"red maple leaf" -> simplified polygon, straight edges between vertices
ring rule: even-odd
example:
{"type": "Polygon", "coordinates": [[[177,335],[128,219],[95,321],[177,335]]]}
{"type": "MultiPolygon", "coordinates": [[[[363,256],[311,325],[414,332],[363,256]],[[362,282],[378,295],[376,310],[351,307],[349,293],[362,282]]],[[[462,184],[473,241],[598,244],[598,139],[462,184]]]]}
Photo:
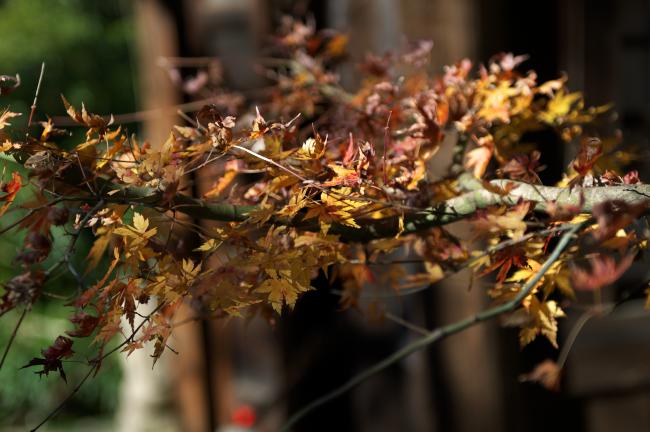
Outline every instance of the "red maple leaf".
{"type": "Polygon", "coordinates": [[[572,280],[575,290],[595,291],[614,282],[620,278],[623,274],[631,265],[635,255],[626,255],[618,264],[612,256],[601,256],[590,260],[591,267],[590,271],[579,268],[574,268],[572,274],[572,280]]]}
{"type": "Polygon", "coordinates": [[[90,335],[94,331],[97,326],[99,322],[99,318],[86,313],[81,311],[71,317],[70,321],[77,326],[73,331],[66,331],[67,334],[72,337],[86,337],[90,335]]]}
{"type": "Polygon", "coordinates": [[[59,336],[51,346],[46,349],[42,350],[42,358],[34,358],[26,365],[21,368],[25,368],[35,366],[43,366],[42,370],[35,372],[40,375],[49,375],[49,372],[58,371],[62,379],[67,382],[66,376],[62,364],[62,359],[71,357],[74,353],[72,349],[73,341],[65,336],[59,336]]]}

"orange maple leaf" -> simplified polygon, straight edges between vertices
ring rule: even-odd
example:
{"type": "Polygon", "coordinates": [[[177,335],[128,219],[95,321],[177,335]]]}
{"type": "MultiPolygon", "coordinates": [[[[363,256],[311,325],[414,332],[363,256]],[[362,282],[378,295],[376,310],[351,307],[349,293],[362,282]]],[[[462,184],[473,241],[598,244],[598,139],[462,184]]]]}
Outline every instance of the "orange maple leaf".
{"type": "Polygon", "coordinates": [[[5,203],[0,209],[0,216],[2,216],[7,210],[16,197],[16,195],[22,186],[22,178],[18,172],[12,172],[12,180],[6,184],[2,186],[2,191],[6,193],[6,194],[0,197],[0,201],[4,201],[5,203]]]}

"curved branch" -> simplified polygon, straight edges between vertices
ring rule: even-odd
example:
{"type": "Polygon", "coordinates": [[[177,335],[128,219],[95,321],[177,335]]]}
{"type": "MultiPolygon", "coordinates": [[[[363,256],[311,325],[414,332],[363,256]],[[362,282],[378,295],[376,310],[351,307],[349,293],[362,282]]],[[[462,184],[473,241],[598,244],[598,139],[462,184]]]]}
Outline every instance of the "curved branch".
{"type": "Polygon", "coordinates": [[[538,273],[522,287],[521,291],[510,301],[488,309],[459,321],[437,329],[409,344],[372,366],[357,374],[341,386],[315,400],[291,416],[280,430],[284,432],[289,432],[290,428],[312,411],[347,392],[366,380],[413,353],[446,337],[467,329],[481,322],[489,320],[516,309],[529,294],[553,264],[560,256],[562,251],[568,246],[574,234],[579,230],[582,225],[577,225],[562,235],[555,248],[541,267],[538,273]]]}

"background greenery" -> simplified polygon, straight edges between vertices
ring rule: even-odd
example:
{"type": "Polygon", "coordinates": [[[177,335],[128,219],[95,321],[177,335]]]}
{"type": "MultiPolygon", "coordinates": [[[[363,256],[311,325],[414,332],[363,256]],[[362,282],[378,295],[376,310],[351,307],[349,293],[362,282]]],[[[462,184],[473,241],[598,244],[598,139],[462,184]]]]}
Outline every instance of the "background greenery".
{"type": "MultiPolygon", "coordinates": [[[[23,83],[13,94],[0,97],[0,110],[9,107],[13,111],[25,113],[12,124],[20,125],[27,121],[28,111],[33,99],[41,62],[47,63],[40,93],[36,120],[44,120],[44,114],[60,115],[65,112],[60,97],[62,93],[75,105],[84,102],[90,111],[103,114],[133,111],[136,103],[133,62],[133,24],[128,0],[0,0],[0,74],[20,74],[23,83]]],[[[26,318],[0,375],[0,429],[28,424],[33,426],[73,389],[85,369],[68,367],[68,385],[55,374],[41,378],[28,369],[18,369],[32,358],[40,355],[40,350],[50,345],[58,335],[72,327],[65,319],[70,310],[62,305],[62,301],[42,296],[35,308],[26,318]]],[[[115,410],[120,374],[118,357],[111,357],[104,365],[100,374],[86,384],[48,430],[60,428],[71,430],[65,420],[75,417],[106,415],[115,410]]],[[[19,272],[12,261],[22,243],[22,234],[11,233],[0,236],[0,284],[19,272]]],[[[0,347],[4,348],[18,318],[18,310],[1,317],[0,326],[0,347]]],[[[64,273],[46,289],[52,293],[64,293],[73,281],[64,273]]],[[[82,360],[89,347],[75,340],[76,359],[82,360]]],[[[0,227],[8,225],[20,215],[10,211],[0,219],[0,227]]],[[[65,233],[60,231],[55,234],[55,249],[65,248],[65,233]]],[[[3,159],[0,165],[6,168],[5,178],[16,166],[3,159]]],[[[88,243],[81,240],[77,259],[82,259],[88,243]]],[[[29,199],[29,191],[21,191],[18,201],[29,199]]],[[[58,255],[55,251],[49,259],[56,260],[58,255]]]]}

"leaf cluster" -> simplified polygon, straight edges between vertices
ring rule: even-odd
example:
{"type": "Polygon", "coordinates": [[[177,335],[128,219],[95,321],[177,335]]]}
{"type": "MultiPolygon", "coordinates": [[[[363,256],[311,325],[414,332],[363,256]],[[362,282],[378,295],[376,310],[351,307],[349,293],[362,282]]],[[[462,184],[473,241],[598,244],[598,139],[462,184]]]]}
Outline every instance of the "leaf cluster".
{"type": "Polygon", "coordinates": [[[581,93],[568,91],[565,77],[539,83],[534,72],[519,72],[525,57],[501,53],[476,69],[467,58],[430,77],[424,67],[432,44],[421,42],[402,52],[369,57],[358,67],[364,78],[353,92],[342,88],[334,68],[344,55],[345,36],[316,30],[301,22],[287,21],[272,50],[276,55],[267,70],[275,82],[268,96],[250,102],[250,109],[235,114],[217,105],[206,106],[171,130],[165,143],[150,143],[129,135],[111,119],[90,113],[82,103],[80,111],[63,98],[70,119],[87,131],[76,147],[65,149],[56,143],[62,132],[50,121],[41,123],[39,133],[18,134],[11,123],[18,114],[5,109],[0,117],[1,150],[30,170],[27,179],[15,173],[1,184],[0,214],[8,211],[21,187],[35,190],[36,200],[13,210],[26,212],[17,227],[27,232],[23,249],[14,259],[22,273],[5,282],[0,311],[31,307],[59,270],[74,274],[79,286],[69,297],[72,329],[26,366],[42,366],[40,373],[63,372],[61,360],[72,355],[72,338],[93,338],[99,352],[93,363],[98,369],[109,341],[121,334],[121,349],[129,353],[153,343],[153,358],[162,356],[175,325],[174,314],[183,301],[198,304],[212,316],[275,316],[290,311],[318,273],[343,281],[342,304],[358,308],[360,296],[374,283],[392,287],[396,296],[418,291],[468,266],[476,277],[490,277],[488,294],[497,305],[524,296],[517,308],[502,316],[504,324],[519,327],[522,346],[541,335],[557,346],[558,320],[577,290],[598,290],[616,281],[646,247],[649,233],[644,219],[649,191],[635,172],[617,172],[633,155],[617,139],[592,134],[610,107],[586,107],[581,93]],[[540,185],[545,143],[526,142],[529,132],[550,130],[577,153],[558,185],[540,185]],[[52,250],[52,226],[69,228],[68,253],[50,269],[41,266],[52,250]],[[76,240],[83,231],[92,233],[94,243],[81,270],[72,265],[76,240]],[[549,266],[543,267],[558,236],[569,229],[577,231],[572,243],[549,266]],[[189,229],[202,239],[192,254],[184,254],[177,247],[189,229]],[[199,196],[191,196],[188,182],[198,173],[212,182],[199,196]],[[445,225],[461,220],[470,221],[470,236],[453,235],[445,225]],[[159,306],[138,325],[139,306],[154,300],[159,306]],[[87,272],[103,264],[103,276],[87,285],[87,272]],[[402,264],[417,264],[415,272],[402,264]]]}

